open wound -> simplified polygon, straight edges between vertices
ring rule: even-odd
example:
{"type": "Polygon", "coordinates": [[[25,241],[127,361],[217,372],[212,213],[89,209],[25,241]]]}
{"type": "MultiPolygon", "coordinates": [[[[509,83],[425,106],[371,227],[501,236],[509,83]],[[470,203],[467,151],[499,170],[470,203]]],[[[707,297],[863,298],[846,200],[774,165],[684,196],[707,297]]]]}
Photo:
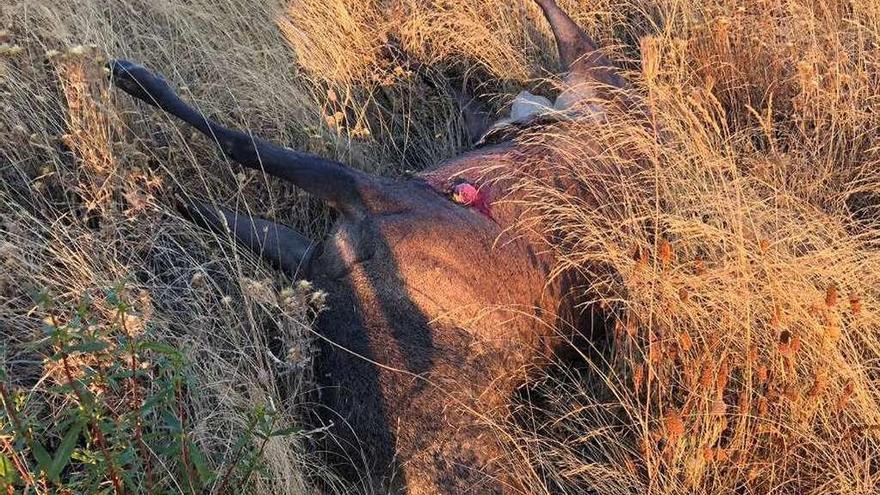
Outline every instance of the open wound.
{"type": "Polygon", "coordinates": [[[479,188],[468,182],[462,182],[453,186],[450,193],[451,199],[455,202],[462,205],[473,208],[485,215],[491,218],[491,211],[490,207],[491,201],[488,187],[483,187],[479,188]]]}

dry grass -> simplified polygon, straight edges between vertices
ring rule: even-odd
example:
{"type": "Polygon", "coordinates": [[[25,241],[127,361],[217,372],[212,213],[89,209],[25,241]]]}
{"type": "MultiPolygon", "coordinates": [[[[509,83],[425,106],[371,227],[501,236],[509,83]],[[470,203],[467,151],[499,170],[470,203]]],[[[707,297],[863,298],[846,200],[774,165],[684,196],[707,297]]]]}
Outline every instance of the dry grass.
{"type": "MultiPolygon", "coordinates": [[[[532,387],[543,400],[507,429],[518,441],[515,456],[532,467],[534,492],[663,493],[876,493],[880,485],[880,368],[880,158],[875,138],[880,127],[880,8],[867,1],[688,1],[559,2],[627,63],[662,133],[647,132],[643,115],[611,114],[609,122],[581,124],[526,138],[561,146],[569,159],[548,165],[596,192],[599,208],[527,176],[519,184],[533,205],[535,224],[552,234],[564,265],[594,272],[596,300],[615,314],[614,336],[582,371],[556,370],[532,387]]],[[[108,93],[97,60],[104,52],[139,60],[162,72],[207,113],[277,141],[386,174],[421,168],[459,150],[462,136],[444,73],[469,80],[502,103],[522,85],[546,76],[553,62],[549,36],[533,5],[517,2],[358,0],[128,2],[23,0],[0,6],[0,96],[0,262],[0,317],[5,367],[13,386],[27,393],[29,411],[50,418],[58,399],[41,359],[27,344],[38,337],[42,318],[27,291],[46,287],[64,305],[126,277],[148,330],[189,353],[198,383],[189,402],[198,440],[218,467],[228,460],[246,408],[269,403],[295,418],[307,366],[275,356],[307,356],[308,311],[280,289],[291,284],[222,238],[192,228],[167,206],[170,193],[203,195],[320,234],[328,218],[319,207],[286,186],[227,164],[208,143],[163,116],[108,93]]],[[[264,473],[254,479],[253,493],[307,493],[306,473],[320,473],[294,440],[274,439],[266,449],[264,473]]]]}

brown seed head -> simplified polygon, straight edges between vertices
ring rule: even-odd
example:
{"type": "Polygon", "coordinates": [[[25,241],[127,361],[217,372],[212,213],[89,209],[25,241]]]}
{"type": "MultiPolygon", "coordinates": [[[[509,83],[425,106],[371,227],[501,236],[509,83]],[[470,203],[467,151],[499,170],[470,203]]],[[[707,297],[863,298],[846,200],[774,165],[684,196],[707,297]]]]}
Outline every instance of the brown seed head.
{"type": "Polygon", "coordinates": [[[713,371],[711,364],[707,362],[703,364],[700,380],[699,382],[701,387],[705,389],[710,389],[714,386],[713,371]]]}
{"type": "Polygon", "coordinates": [[[689,299],[690,295],[689,290],[685,287],[681,287],[678,292],[679,298],[682,302],[687,302],[689,299]]]}
{"type": "Polygon", "coordinates": [[[847,406],[854,392],[854,383],[852,380],[848,380],[840,396],[837,401],[835,410],[839,413],[843,411],[847,406]]]}
{"type": "Polygon", "coordinates": [[[774,306],[774,309],[771,317],[770,324],[771,328],[776,329],[780,328],[781,318],[781,311],[778,306],[774,306]]]}
{"type": "Polygon", "coordinates": [[[768,369],[766,365],[762,363],[757,369],[757,374],[759,382],[763,384],[767,382],[769,377],[769,373],[768,369]]]}
{"type": "Polygon", "coordinates": [[[853,314],[859,314],[861,311],[862,305],[860,297],[854,293],[850,293],[849,298],[850,308],[853,314]]]}
{"type": "Polygon", "coordinates": [[[765,397],[760,397],[758,401],[758,414],[760,417],[764,417],[768,415],[769,409],[769,400],[765,397]]]}
{"type": "Polygon", "coordinates": [[[667,436],[670,442],[675,442],[684,434],[685,430],[684,423],[678,411],[673,410],[668,413],[665,418],[665,427],[667,436]]]}
{"type": "Polygon", "coordinates": [[[745,391],[741,391],[738,397],[738,411],[741,416],[745,416],[748,412],[751,406],[751,403],[749,393],[745,391]]]}
{"type": "Polygon", "coordinates": [[[714,450],[710,445],[707,445],[702,448],[703,457],[706,462],[710,463],[714,462],[715,459],[714,450]]]}
{"type": "Polygon", "coordinates": [[[707,343],[708,347],[709,350],[713,350],[716,349],[719,343],[720,339],[718,333],[714,333],[709,336],[707,343]]]}
{"type": "Polygon", "coordinates": [[[639,364],[635,369],[633,374],[633,378],[634,390],[637,394],[641,389],[644,378],[645,372],[645,366],[639,364]]]}
{"type": "Polygon", "coordinates": [[[201,288],[205,287],[206,283],[206,278],[203,272],[198,271],[193,274],[190,282],[192,287],[197,288],[201,288]]]}
{"type": "Polygon", "coordinates": [[[626,328],[628,336],[632,339],[636,338],[638,327],[637,323],[635,318],[628,317],[627,319],[626,328]]]}
{"type": "Polygon", "coordinates": [[[723,359],[719,368],[716,380],[716,393],[720,396],[724,391],[727,386],[729,379],[729,360],[726,355],[723,359]]]}
{"type": "Polygon", "coordinates": [[[837,289],[835,285],[831,285],[827,287],[826,292],[825,299],[825,303],[827,307],[832,308],[837,304],[838,297],[838,293],[837,289]]]}
{"type": "Polygon", "coordinates": [[[648,348],[648,354],[649,362],[656,365],[660,363],[662,359],[663,355],[662,350],[662,345],[659,340],[655,340],[650,342],[648,348]]]}
{"type": "Polygon", "coordinates": [[[820,371],[815,376],[813,384],[809,390],[807,394],[810,398],[815,398],[821,395],[824,391],[827,386],[828,379],[826,371],[820,371]]]}
{"type": "Polygon", "coordinates": [[[678,341],[681,349],[685,352],[689,351],[693,347],[693,342],[687,330],[680,332],[678,341]]]}
{"type": "Polygon", "coordinates": [[[642,269],[646,268],[649,262],[648,255],[648,250],[638,245],[635,249],[633,257],[637,264],[637,268],[642,269]]]}
{"type": "Polygon", "coordinates": [[[747,355],[747,362],[751,364],[756,363],[759,357],[759,352],[757,346],[753,344],[749,347],[747,355]]]}
{"type": "Polygon", "coordinates": [[[826,318],[826,322],[824,335],[829,342],[833,344],[839,341],[842,334],[840,324],[838,319],[836,315],[828,315],[826,318]]]}
{"type": "Polygon", "coordinates": [[[778,344],[778,352],[785,358],[792,358],[800,344],[798,339],[792,336],[791,332],[784,330],[780,334],[778,344]],[[797,344],[795,347],[795,341],[797,344]]]}
{"type": "Polygon", "coordinates": [[[667,268],[672,260],[672,245],[665,239],[660,242],[659,249],[659,257],[661,264],[662,268],[667,268]]]}

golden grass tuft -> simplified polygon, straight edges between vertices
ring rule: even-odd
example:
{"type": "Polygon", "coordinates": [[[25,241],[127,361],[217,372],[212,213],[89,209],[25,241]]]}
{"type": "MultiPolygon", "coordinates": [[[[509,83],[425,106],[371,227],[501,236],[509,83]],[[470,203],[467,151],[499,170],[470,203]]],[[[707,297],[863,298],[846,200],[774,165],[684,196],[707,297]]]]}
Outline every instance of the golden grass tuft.
{"type": "MultiPolygon", "coordinates": [[[[880,478],[875,460],[880,454],[880,192],[880,99],[880,10],[871,3],[846,0],[589,2],[559,2],[625,61],[650,113],[610,111],[607,122],[576,123],[522,137],[538,146],[552,142],[565,159],[535,165],[575,180],[588,193],[573,196],[523,169],[518,185],[531,211],[523,226],[546,233],[564,268],[582,270],[596,282],[586,292],[611,313],[613,337],[587,355],[584,369],[556,368],[532,385],[544,398],[539,407],[522,404],[531,420],[499,425],[516,441],[510,455],[535,493],[857,493],[876,493],[880,478]]],[[[303,405],[297,392],[308,386],[310,304],[322,303],[221,237],[190,226],[169,206],[172,193],[197,195],[282,221],[318,236],[327,226],[323,209],[289,187],[229,165],[208,142],[163,115],[107,91],[99,65],[102,54],[133,58],[163,73],[207,114],[284,144],[387,174],[425,167],[458,151],[463,143],[447,72],[495,94],[500,107],[525,83],[547,76],[554,64],[552,42],[537,9],[529,3],[403,0],[116,2],[12,1],[0,7],[0,324],[2,359],[13,387],[27,392],[29,412],[50,419],[61,404],[44,379],[52,372],[28,345],[38,338],[43,317],[28,291],[47,288],[63,308],[122,279],[129,279],[145,331],[187,351],[198,382],[188,403],[197,439],[219,471],[229,462],[248,407],[272,404],[295,423],[303,405]]],[[[296,440],[272,439],[265,451],[265,468],[248,489],[253,493],[309,493],[308,475],[330,478],[296,440]]]]}

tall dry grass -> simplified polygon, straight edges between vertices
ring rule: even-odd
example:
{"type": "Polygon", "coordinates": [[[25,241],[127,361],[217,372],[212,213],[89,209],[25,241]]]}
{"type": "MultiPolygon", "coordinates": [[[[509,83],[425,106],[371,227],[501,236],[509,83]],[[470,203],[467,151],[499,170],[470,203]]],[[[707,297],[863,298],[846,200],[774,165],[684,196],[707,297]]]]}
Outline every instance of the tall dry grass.
{"type": "Polygon", "coordinates": [[[667,17],[664,27],[641,41],[642,72],[637,76],[651,115],[612,113],[607,123],[585,124],[532,139],[563,147],[568,160],[544,164],[598,192],[599,207],[526,176],[520,183],[536,215],[555,237],[564,265],[594,273],[596,302],[613,313],[613,340],[601,359],[593,358],[582,375],[562,383],[548,375],[545,387],[549,402],[536,427],[524,433],[546,473],[560,486],[588,487],[602,493],[876,493],[880,484],[877,467],[878,345],[880,281],[877,130],[880,125],[875,87],[880,80],[880,53],[876,52],[878,11],[843,2],[707,2],[697,8],[677,4],[660,6],[667,17]],[[646,131],[645,118],[660,123],[660,133],[646,131]]]}
{"type": "MultiPolygon", "coordinates": [[[[613,335],[580,368],[556,367],[528,388],[534,401],[517,405],[518,420],[504,427],[517,443],[511,453],[535,493],[875,493],[878,488],[878,380],[880,273],[878,214],[880,171],[877,153],[880,9],[872,3],[844,1],[632,1],[559,2],[625,64],[651,115],[610,114],[607,122],[571,125],[522,138],[562,148],[567,159],[545,165],[602,194],[599,207],[526,175],[518,185],[531,203],[532,220],[552,238],[563,265],[591,273],[596,302],[612,314],[613,335]]],[[[0,281],[0,324],[4,367],[31,414],[50,419],[60,402],[44,357],[31,349],[44,318],[28,291],[47,288],[63,306],[126,277],[150,332],[186,351],[198,382],[187,401],[197,438],[219,470],[232,460],[236,435],[245,427],[242,411],[259,403],[277,408],[295,425],[308,381],[308,312],[283,289],[292,283],[220,237],[192,228],[168,206],[171,194],[195,194],[287,223],[318,236],[329,219],[321,208],[287,186],[228,164],[207,141],[160,114],[107,91],[99,65],[104,53],[138,60],[163,73],[207,114],[279,142],[387,175],[425,167],[462,149],[463,134],[450,96],[465,83],[501,106],[522,87],[542,81],[554,68],[553,44],[536,8],[527,2],[365,0],[96,2],[21,0],[0,6],[0,108],[0,230],[4,271],[0,281]]],[[[262,473],[251,480],[253,493],[301,493],[310,491],[307,475],[330,476],[304,454],[301,438],[271,440],[262,473]]]]}

